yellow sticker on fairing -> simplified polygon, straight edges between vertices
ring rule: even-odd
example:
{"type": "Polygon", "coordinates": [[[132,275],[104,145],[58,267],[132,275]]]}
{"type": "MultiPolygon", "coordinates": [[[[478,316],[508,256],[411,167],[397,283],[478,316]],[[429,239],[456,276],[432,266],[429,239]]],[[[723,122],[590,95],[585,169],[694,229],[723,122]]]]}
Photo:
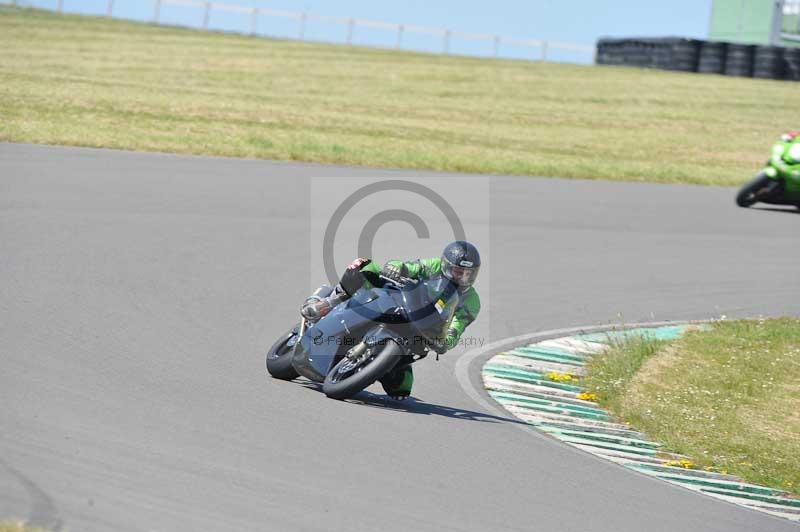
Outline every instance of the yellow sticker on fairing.
{"type": "Polygon", "coordinates": [[[434,305],[437,310],[440,314],[444,311],[445,306],[445,302],[441,299],[438,299],[434,305]]]}

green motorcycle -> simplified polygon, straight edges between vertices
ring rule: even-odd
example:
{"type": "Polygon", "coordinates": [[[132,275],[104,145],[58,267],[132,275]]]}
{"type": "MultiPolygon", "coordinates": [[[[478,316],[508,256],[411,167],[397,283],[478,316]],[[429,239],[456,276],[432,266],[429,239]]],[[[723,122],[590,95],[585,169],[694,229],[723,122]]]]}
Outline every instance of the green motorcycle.
{"type": "Polygon", "coordinates": [[[741,207],[749,207],[758,202],[782,205],[793,205],[800,208],[800,133],[794,132],[782,136],[781,142],[774,145],[772,149],[772,155],[763,170],[753,177],[751,181],[742,187],[736,197],[736,204],[741,207]]]}

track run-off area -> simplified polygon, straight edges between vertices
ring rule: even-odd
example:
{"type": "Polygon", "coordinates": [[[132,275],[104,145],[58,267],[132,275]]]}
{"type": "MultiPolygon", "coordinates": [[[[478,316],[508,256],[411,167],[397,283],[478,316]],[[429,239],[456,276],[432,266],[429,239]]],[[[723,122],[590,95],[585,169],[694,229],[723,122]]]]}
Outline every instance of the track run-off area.
{"type": "MultiPolygon", "coordinates": [[[[92,531],[264,530],[503,531],[797,531],[795,523],[703,496],[604,461],[531,430],[463,387],[464,379],[480,383],[481,356],[456,366],[463,348],[417,364],[413,401],[395,404],[374,388],[345,403],[328,399],[313,385],[270,380],[264,369],[264,350],[297,319],[298,307],[310,289],[311,177],[421,177],[425,173],[0,143],[0,433],[0,518],[18,518],[53,530],[92,531]]],[[[463,215],[487,228],[490,246],[481,250],[487,264],[485,306],[474,328],[489,341],[590,324],[800,314],[800,217],[795,210],[737,209],[729,188],[510,177],[491,178],[488,210],[463,215]]],[[[411,230],[408,241],[397,242],[397,258],[417,258],[419,245],[411,230]]],[[[471,194],[470,176],[452,176],[452,197],[471,194]]]]}

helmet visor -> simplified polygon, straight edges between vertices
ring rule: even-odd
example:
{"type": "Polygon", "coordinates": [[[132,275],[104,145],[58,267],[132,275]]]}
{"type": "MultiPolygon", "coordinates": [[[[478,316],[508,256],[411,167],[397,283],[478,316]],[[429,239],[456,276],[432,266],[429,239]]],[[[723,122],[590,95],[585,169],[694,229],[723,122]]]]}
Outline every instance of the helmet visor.
{"type": "Polygon", "coordinates": [[[476,280],[480,267],[474,267],[458,266],[451,263],[446,257],[442,257],[442,271],[443,275],[460,286],[465,287],[471,286],[476,280]]]}

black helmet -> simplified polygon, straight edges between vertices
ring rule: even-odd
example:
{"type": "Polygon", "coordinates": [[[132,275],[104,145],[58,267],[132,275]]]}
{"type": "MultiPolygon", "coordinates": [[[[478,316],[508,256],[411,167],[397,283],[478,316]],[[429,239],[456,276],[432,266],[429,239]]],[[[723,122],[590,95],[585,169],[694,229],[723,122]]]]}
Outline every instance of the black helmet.
{"type": "Polygon", "coordinates": [[[471,243],[464,241],[456,241],[447,245],[443,251],[441,261],[441,266],[443,275],[460,286],[463,287],[468,287],[472,285],[476,279],[479,271],[481,262],[479,253],[476,247],[471,243]]]}

